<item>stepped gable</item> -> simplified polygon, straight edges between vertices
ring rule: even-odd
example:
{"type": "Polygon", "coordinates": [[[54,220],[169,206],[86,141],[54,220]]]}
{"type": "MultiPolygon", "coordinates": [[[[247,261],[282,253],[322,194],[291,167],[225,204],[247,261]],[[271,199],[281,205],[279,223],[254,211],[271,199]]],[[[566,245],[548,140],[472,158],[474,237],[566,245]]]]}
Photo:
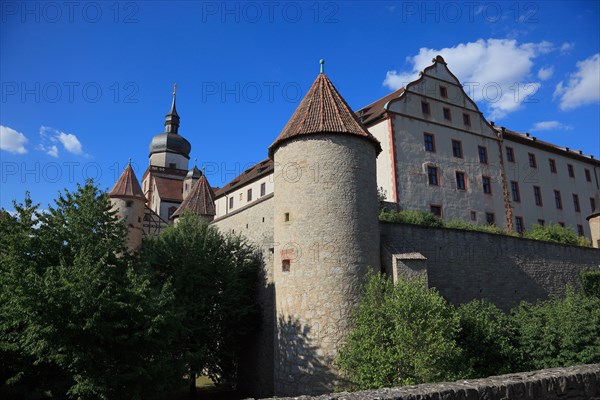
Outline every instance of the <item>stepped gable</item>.
{"type": "Polygon", "coordinates": [[[115,184],[109,195],[110,198],[123,198],[140,199],[146,201],[144,194],[139,184],[136,176],[130,164],[125,168],[125,169],[115,184]]]}
{"type": "Polygon", "coordinates": [[[379,141],[365,128],[325,74],[320,73],[286,125],[278,137],[269,148],[269,157],[273,159],[273,154],[277,147],[287,140],[306,135],[326,133],[352,135],[362,137],[371,141],[376,147],[378,155],[382,150],[379,141]]]}
{"type": "Polygon", "coordinates": [[[204,174],[203,173],[199,180],[195,183],[186,199],[182,203],[173,214],[170,219],[173,219],[180,216],[184,211],[188,210],[198,215],[205,216],[214,216],[216,212],[214,201],[214,194],[204,174]]]}

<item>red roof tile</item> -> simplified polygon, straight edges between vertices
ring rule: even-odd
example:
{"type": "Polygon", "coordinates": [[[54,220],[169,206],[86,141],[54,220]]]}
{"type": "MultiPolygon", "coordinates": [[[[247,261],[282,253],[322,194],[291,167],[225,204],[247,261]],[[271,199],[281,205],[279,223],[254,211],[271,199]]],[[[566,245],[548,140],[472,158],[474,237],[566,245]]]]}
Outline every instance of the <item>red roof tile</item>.
{"type": "Polygon", "coordinates": [[[243,186],[248,183],[266,175],[273,171],[274,164],[272,159],[268,158],[249,168],[220,189],[215,191],[215,196],[219,197],[236,189],[243,186]]]}
{"type": "Polygon", "coordinates": [[[381,152],[381,146],[378,140],[368,132],[325,74],[320,73],[302,101],[278,137],[269,148],[269,157],[273,158],[273,153],[280,144],[289,139],[304,135],[324,133],[347,134],[363,137],[373,142],[377,149],[377,153],[381,152]]]}
{"type": "Polygon", "coordinates": [[[154,176],[154,179],[156,186],[158,194],[161,200],[179,203],[183,201],[182,193],[183,185],[183,181],[178,179],[171,179],[163,177],[154,176]]]}
{"type": "Polygon", "coordinates": [[[401,88],[397,90],[364,107],[356,112],[356,114],[360,121],[365,125],[369,125],[379,121],[386,111],[384,107],[386,103],[387,103],[393,99],[400,97],[404,93],[405,89],[401,88]]]}
{"type": "Polygon", "coordinates": [[[133,170],[131,166],[132,165],[128,165],[119,178],[110,192],[108,197],[115,198],[127,198],[138,199],[146,201],[146,199],[133,170]]]}
{"type": "Polygon", "coordinates": [[[198,215],[207,216],[214,216],[216,213],[214,201],[214,194],[204,174],[203,174],[194,185],[186,198],[170,218],[175,218],[181,215],[184,211],[188,210],[198,215]]]}

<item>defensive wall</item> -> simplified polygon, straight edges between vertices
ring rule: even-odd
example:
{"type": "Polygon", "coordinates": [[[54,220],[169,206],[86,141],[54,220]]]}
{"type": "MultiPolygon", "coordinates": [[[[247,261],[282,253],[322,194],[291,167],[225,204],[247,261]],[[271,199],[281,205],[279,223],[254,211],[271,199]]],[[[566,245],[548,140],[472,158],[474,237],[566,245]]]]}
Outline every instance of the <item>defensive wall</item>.
{"type": "Polygon", "coordinates": [[[504,375],[474,380],[466,380],[448,383],[425,384],[398,388],[363,391],[349,393],[345,392],[314,397],[304,396],[292,398],[280,398],[280,400],[307,400],[311,399],[318,400],[482,400],[548,400],[577,399],[596,400],[600,399],[600,364],[574,366],[566,368],[558,368],[504,375]]]}
{"type": "Polygon", "coordinates": [[[436,287],[444,298],[455,304],[467,302],[473,299],[485,299],[506,310],[517,305],[523,300],[533,302],[553,296],[564,296],[567,284],[579,289],[579,275],[582,271],[598,269],[600,264],[600,250],[595,249],[479,232],[394,223],[380,222],[382,261],[382,268],[395,278],[399,276],[423,276],[430,287],[436,287]]]}

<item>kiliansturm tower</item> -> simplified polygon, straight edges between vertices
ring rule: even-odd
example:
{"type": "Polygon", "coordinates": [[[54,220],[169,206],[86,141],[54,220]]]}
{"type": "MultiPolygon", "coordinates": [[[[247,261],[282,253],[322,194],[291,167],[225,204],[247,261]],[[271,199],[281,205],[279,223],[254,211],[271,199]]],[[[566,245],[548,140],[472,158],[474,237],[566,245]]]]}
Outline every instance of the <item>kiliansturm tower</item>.
{"type": "Polygon", "coordinates": [[[274,161],[274,242],[274,275],[277,324],[275,342],[275,395],[315,394],[330,391],[336,383],[338,374],[332,363],[349,330],[350,315],[358,302],[364,277],[369,269],[379,267],[379,234],[377,210],[376,157],[381,151],[380,144],[357,119],[350,108],[324,73],[321,65],[321,72],[279,136],[269,148],[269,155],[274,161]]]}

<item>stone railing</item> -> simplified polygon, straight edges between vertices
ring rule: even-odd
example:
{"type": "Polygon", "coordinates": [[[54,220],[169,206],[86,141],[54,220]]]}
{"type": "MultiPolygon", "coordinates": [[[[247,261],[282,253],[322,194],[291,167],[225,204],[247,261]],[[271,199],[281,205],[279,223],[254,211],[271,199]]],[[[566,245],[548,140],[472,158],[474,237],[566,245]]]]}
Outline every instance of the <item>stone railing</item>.
{"type": "Polygon", "coordinates": [[[448,383],[425,384],[398,388],[362,391],[350,393],[346,392],[311,397],[307,396],[296,397],[293,399],[337,400],[485,400],[538,400],[581,399],[600,400],[600,364],[593,364],[562,368],[558,368],[496,376],[482,379],[466,380],[448,383]]]}

